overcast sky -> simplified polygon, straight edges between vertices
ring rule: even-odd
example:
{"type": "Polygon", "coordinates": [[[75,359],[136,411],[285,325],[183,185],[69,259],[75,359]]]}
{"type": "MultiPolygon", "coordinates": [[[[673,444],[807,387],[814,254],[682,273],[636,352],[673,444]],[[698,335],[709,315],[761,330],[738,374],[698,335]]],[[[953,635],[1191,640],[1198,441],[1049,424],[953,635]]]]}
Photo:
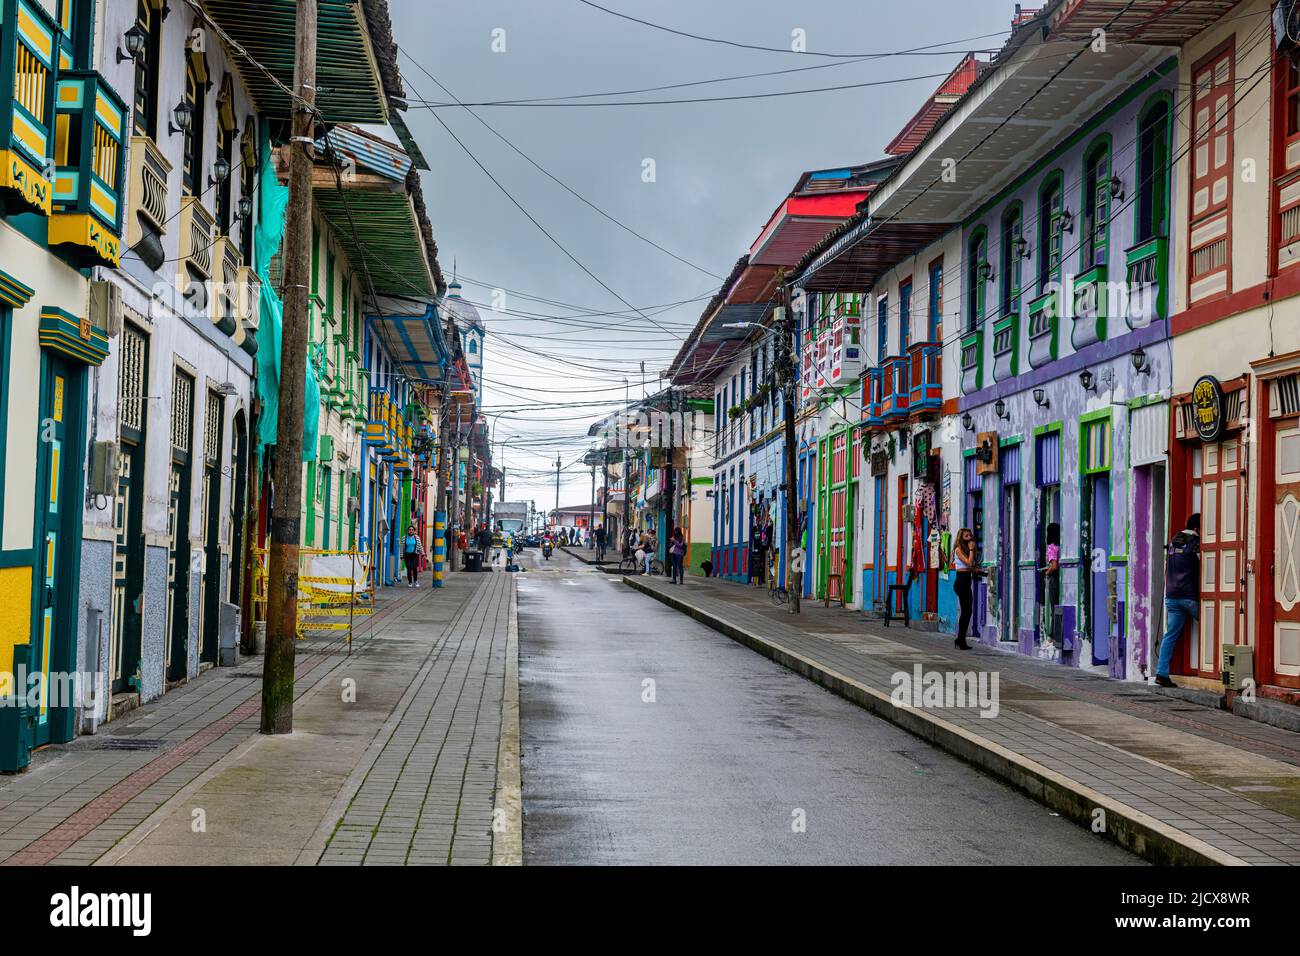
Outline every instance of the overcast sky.
{"type": "Polygon", "coordinates": [[[540,511],[555,506],[555,454],[565,465],[560,497],[563,506],[591,500],[590,472],[575,462],[589,445],[586,427],[618,405],[554,407],[554,403],[622,402],[625,386],[634,397],[642,393],[641,361],[650,390],[728,271],[805,170],[871,161],[937,86],[938,78],[804,95],[690,104],[635,106],[481,106],[473,111],[522,153],[604,212],[691,264],[684,264],[621,229],[546,176],[455,102],[469,103],[610,93],[779,70],[819,69],[629,95],[593,97],[586,102],[735,96],[945,74],[961,54],[893,56],[852,63],[811,53],[870,54],[928,47],[948,50],[995,49],[1008,31],[1014,4],[997,0],[931,0],[923,5],[880,0],[598,0],[603,7],[683,32],[786,50],[802,30],[807,54],[745,49],[678,36],[614,16],[576,0],[389,0],[410,108],[405,117],[432,168],[422,175],[443,271],[460,276],[466,298],[481,304],[486,326],[484,407],[497,440],[511,439],[496,456],[507,468],[507,499],[535,501],[540,511]],[[539,224],[596,277],[589,276],[524,214],[440,125],[435,114],[539,224]],[[618,314],[580,318],[584,310],[618,314]]]}

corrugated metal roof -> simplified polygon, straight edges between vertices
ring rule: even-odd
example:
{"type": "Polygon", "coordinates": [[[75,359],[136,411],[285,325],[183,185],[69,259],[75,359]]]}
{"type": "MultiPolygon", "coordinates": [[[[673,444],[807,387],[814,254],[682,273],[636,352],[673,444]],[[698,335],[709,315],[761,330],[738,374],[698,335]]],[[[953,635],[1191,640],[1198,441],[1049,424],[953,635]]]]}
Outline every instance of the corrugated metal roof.
{"type": "MultiPolygon", "coordinates": [[[[388,104],[361,5],[357,0],[318,0],[318,68],[316,105],[327,122],[387,123],[388,104]]],[[[204,6],[214,21],[287,87],[292,87],[296,47],[295,40],[296,1],[292,0],[205,0],[204,6]]],[[[274,117],[290,116],[290,99],[265,74],[241,59],[237,60],[241,77],[262,114],[274,117]]]]}

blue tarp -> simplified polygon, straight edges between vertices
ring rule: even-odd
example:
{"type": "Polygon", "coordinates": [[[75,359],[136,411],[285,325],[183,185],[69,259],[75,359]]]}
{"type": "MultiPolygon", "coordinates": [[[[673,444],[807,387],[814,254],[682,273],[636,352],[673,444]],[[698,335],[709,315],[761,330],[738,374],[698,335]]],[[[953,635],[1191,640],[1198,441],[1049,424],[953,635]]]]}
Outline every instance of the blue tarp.
{"type": "MultiPolygon", "coordinates": [[[[281,339],[283,305],[269,278],[270,262],[280,248],[284,233],[289,190],[279,182],[270,159],[271,147],[268,131],[263,128],[260,155],[264,158],[260,186],[260,213],[255,233],[255,270],[261,282],[257,361],[258,365],[257,388],[261,404],[256,443],[259,453],[264,446],[275,446],[278,427],[281,339]]],[[[320,389],[314,368],[308,360],[306,367],[303,437],[303,461],[314,461],[318,458],[319,439],[320,389]]]]}

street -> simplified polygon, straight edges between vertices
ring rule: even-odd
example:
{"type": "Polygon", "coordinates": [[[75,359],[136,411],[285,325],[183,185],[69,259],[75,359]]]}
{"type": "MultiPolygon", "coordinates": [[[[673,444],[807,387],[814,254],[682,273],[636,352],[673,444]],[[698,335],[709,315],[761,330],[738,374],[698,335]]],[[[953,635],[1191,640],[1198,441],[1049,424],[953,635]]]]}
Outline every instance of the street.
{"type": "Polygon", "coordinates": [[[525,864],[1136,864],[1137,859],[957,760],[624,585],[620,576],[605,574],[558,550],[548,563],[535,548],[526,550],[518,579],[525,864]]]}

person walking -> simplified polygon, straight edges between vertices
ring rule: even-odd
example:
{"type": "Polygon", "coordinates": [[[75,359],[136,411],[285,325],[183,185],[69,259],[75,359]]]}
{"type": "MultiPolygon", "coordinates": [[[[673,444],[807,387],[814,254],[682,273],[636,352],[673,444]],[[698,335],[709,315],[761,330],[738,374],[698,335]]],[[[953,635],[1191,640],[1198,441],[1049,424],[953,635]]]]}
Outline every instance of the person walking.
{"type": "Polygon", "coordinates": [[[1163,687],[1177,687],[1169,675],[1172,659],[1180,637],[1188,624],[1199,619],[1201,564],[1199,529],[1200,525],[1200,513],[1193,513],[1188,518],[1184,529],[1175,535],[1167,547],[1165,607],[1167,626],[1160,643],[1154,683],[1163,687]]]}
{"type": "Polygon", "coordinates": [[[604,561],[605,557],[607,538],[606,532],[603,526],[597,526],[594,532],[598,561],[604,561]]]}
{"type": "Polygon", "coordinates": [[[679,527],[674,529],[669,543],[668,552],[671,569],[671,581],[675,584],[682,584],[684,576],[683,571],[684,558],[686,551],[686,543],[682,529],[679,527]]]}
{"type": "Polygon", "coordinates": [[[954,643],[957,648],[965,650],[971,649],[966,639],[973,612],[973,583],[976,552],[973,534],[969,528],[961,528],[958,532],[953,552],[953,565],[955,572],[953,588],[958,598],[960,606],[957,638],[954,643]]]}
{"type": "Polygon", "coordinates": [[[423,545],[414,525],[410,525],[407,530],[403,545],[403,558],[407,573],[407,588],[419,588],[418,576],[421,558],[424,554],[423,545]]]}

